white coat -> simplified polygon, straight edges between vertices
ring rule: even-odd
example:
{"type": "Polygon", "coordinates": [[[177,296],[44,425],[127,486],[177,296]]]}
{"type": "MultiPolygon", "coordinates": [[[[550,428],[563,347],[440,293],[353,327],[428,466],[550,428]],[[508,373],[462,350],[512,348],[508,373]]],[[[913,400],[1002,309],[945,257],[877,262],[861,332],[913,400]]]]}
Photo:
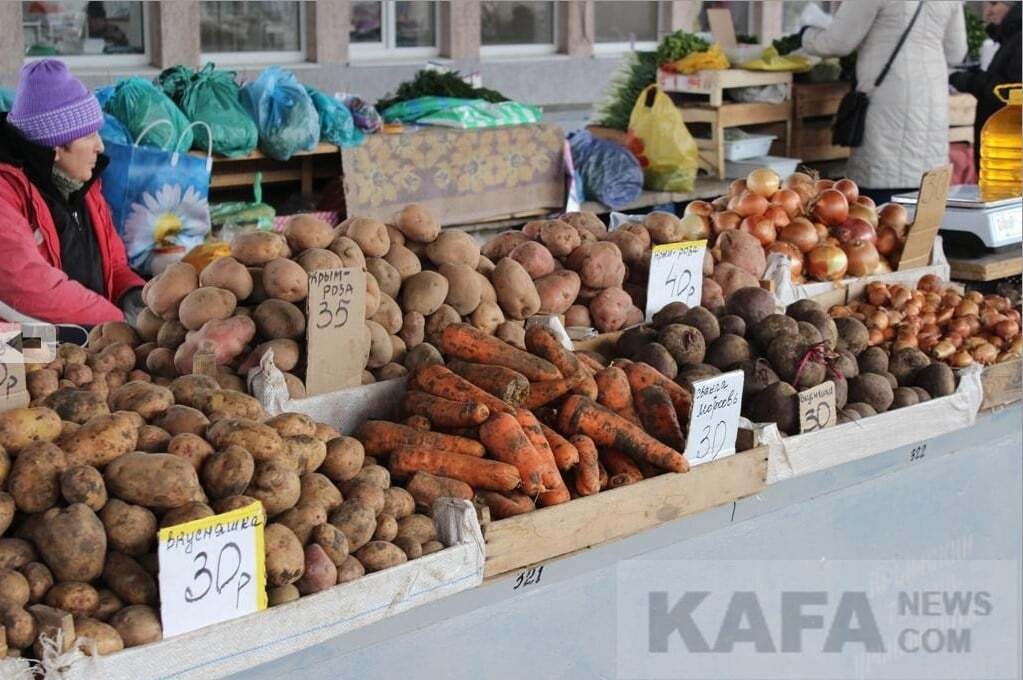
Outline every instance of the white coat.
{"type": "Polygon", "coordinates": [[[844,0],[828,28],[808,28],[803,34],[802,45],[809,53],[821,56],[843,56],[857,52],[856,73],[859,91],[867,93],[869,100],[862,145],[853,150],[847,165],[847,175],[861,186],[872,189],[918,188],[922,173],[949,162],[948,107],[948,64],[958,64],[965,58],[967,47],[963,10],[960,2],[927,1],[881,86],[875,89],[874,84],[916,9],[919,2],[872,0],[844,0]]]}

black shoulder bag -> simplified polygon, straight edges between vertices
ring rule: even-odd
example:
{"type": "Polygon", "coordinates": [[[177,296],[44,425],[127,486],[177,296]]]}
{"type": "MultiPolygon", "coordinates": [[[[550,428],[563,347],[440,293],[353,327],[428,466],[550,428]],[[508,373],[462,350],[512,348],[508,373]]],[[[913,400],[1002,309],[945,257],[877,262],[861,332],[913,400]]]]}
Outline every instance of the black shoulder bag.
{"type": "MultiPolygon", "coordinates": [[[[850,147],[861,146],[863,138],[869,98],[866,93],[858,91],[854,79],[852,90],[845,95],[841,101],[836,116],[833,128],[832,144],[850,147]]],[[[924,4],[921,0],[910,21],[895,47],[893,52],[874,83],[875,88],[881,85],[921,11],[924,4]]]]}

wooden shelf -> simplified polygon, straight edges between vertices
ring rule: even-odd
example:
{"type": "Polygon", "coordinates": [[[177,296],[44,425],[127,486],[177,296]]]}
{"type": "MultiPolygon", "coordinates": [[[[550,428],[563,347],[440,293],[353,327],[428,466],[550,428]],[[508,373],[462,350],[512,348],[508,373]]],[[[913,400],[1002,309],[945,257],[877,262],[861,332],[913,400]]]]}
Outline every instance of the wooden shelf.
{"type": "MultiPolygon", "coordinates": [[[[314,179],[337,177],[341,175],[341,161],[340,148],[334,144],[320,143],[313,150],[296,152],[288,161],[278,161],[268,157],[257,149],[244,157],[232,158],[215,155],[213,159],[213,167],[210,183],[210,189],[233,189],[250,187],[255,180],[256,173],[262,173],[262,184],[269,184],[294,182],[300,185],[302,193],[312,193],[314,179]]],[[[205,157],[203,152],[194,150],[189,152],[192,156],[205,157]]]]}
{"type": "Polygon", "coordinates": [[[793,80],[791,72],[752,71],[743,69],[726,69],[701,71],[689,75],[672,73],[662,70],[658,71],[657,79],[660,86],[666,92],[709,96],[709,106],[719,107],[725,104],[724,97],[724,90],[743,87],[754,87],[781,84],[791,88],[793,80]]]}
{"type": "Polygon", "coordinates": [[[1023,258],[1018,247],[1006,252],[993,253],[976,258],[948,258],[951,270],[951,277],[956,280],[980,282],[986,282],[1023,274],[1023,258]]]}

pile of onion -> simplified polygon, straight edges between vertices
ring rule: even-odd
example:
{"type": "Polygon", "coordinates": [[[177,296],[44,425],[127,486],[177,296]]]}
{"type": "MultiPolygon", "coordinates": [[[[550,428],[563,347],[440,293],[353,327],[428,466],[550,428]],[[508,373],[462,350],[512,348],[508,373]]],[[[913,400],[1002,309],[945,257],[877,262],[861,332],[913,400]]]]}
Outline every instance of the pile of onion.
{"type": "Polygon", "coordinates": [[[989,365],[1020,358],[1023,351],[1020,313],[1006,297],[971,291],[963,293],[946,285],[937,275],[929,274],[919,280],[915,289],[899,284],[869,283],[861,300],[829,310],[833,317],[855,317],[868,327],[870,344],[883,347],[891,352],[907,347],[914,347],[958,369],[973,364],[989,365]]]}

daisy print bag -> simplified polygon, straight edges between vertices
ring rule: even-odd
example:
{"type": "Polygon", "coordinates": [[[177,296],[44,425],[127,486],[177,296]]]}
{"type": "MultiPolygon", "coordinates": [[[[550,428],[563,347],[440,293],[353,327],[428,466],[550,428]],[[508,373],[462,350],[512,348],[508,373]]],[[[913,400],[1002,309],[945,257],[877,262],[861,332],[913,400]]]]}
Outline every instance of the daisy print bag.
{"type": "Polygon", "coordinates": [[[210,231],[208,195],[212,163],[212,135],[204,122],[194,122],[186,129],[189,133],[194,126],[206,126],[209,141],[206,157],[194,156],[181,149],[182,138],[174,149],[166,149],[138,144],[152,126],[172,123],[168,121],[157,121],[144,130],[133,145],[107,143],[105,153],[111,160],[102,175],[102,191],[111,209],[115,225],[125,244],[130,266],[143,275],[153,276],[180,259],[192,248],[204,242],[210,231]]]}

